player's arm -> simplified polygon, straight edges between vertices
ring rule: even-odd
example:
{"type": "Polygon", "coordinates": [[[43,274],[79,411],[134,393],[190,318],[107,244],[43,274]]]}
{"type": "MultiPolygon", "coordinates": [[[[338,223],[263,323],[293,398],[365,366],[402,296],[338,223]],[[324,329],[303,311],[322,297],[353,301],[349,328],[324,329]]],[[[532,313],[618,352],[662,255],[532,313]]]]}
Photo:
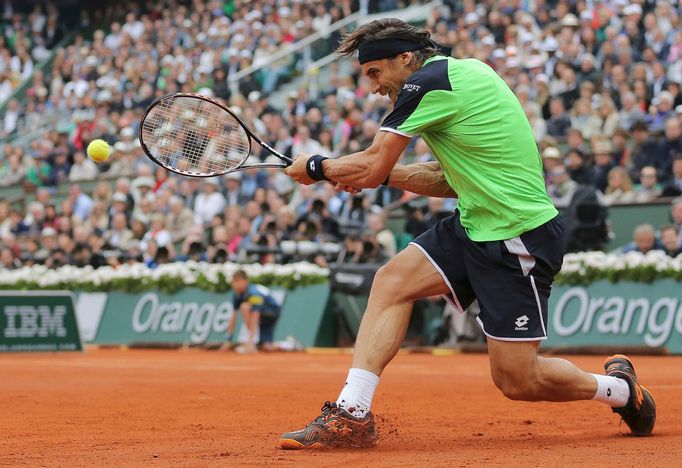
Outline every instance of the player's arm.
{"type": "Polygon", "coordinates": [[[414,193],[431,197],[448,198],[456,198],[457,194],[448,183],[442,171],[440,164],[436,161],[431,161],[427,162],[408,165],[395,165],[390,174],[387,185],[414,193]]]}
{"type": "MultiPolygon", "coordinates": [[[[409,137],[386,131],[380,131],[376,135],[371,146],[363,151],[335,159],[327,159],[322,162],[322,170],[325,177],[338,184],[358,188],[374,188],[384,182],[410,141],[409,137]]],[[[308,162],[309,156],[302,153],[285,172],[295,180],[300,183],[307,185],[317,182],[308,175],[306,166],[308,162]]]]}

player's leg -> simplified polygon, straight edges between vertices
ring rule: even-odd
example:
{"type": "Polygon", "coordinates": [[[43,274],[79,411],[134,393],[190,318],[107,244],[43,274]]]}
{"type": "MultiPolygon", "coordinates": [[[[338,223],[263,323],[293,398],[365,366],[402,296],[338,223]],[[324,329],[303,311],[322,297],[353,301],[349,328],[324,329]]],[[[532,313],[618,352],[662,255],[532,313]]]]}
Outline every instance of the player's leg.
{"type": "Polygon", "coordinates": [[[375,276],[368,303],[356,341],[352,367],[336,403],[325,404],[321,415],[302,430],[284,434],[277,445],[282,448],[296,449],[314,446],[327,446],[357,447],[373,445],[376,441],[373,418],[370,408],[373,395],[383,369],[396,354],[405,336],[414,300],[419,298],[436,295],[447,295],[460,309],[467,306],[474,298],[466,277],[461,248],[452,235],[455,216],[442,221],[421,236],[379,270],[375,276]]]}
{"type": "Polygon", "coordinates": [[[377,271],[371,290],[366,310],[359,329],[355,345],[352,364],[353,368],[361,368],[380,376],[384,368],[396,354],[405,336],[409,322],[414,301],[423,297],[450,293],[440,274],[419,249],[413,245],[410,245],[392,260],[377,271]]]}
{"type": "Polygon", "coordinates": [[[270,352],[279,350],[279,348],[274,341],[274,330],[278,317],[261,313],[258,326],[259,330],[259,350],[270,352]]]}
{"type": "Polygon", "coordinates": [[[259,313],[252,310],[249,304],[243,303],[239,310],[242,320],[242,325],[247,331],[247,342],[239,345],[236,350],[241,353],[253,353],[256,351],[255,342],[255,331],[258,327],[259,313]]]}
{"type": "MultiPolygon", "coordinates": [[[[538,356],[537,351],[540,341],[522,341],[518,342],[504,341],[488,338],[488,348],[492,378],[496,386],[501,390],[504,395],[513,400],[536,401],[568,401],[593,399],[597,390],[597,382],[591,374],[584,372],[567,360],[555,358],[545,358],[538,356]]],[[[625,399],[627,399],[627,385],[625,385],[625,399]]]]}
{"type": "Polygon", "coordinates": [[[607,404],[620,414],[635,433],[644,434],[650,432],[655,420],[655,406],[647,391],[640,386],[631,364],[627,359],[613,358],[607,362],[607,375],[590,374],[581,370],[567,360],[541,357],[537,354],[539,343],[547,338],[546,325],[551,282],[561,266],[563,247],[563,228],[559,219],[555,219],[516,238],[504,241],[479,243],[468,241],[465,256],[470,277],[482,310],[477,319],[488,339],[493,380],[505,395],[512,399],[532,401],[568,401],[594,399],[607,404]]]}
{"type": "Polygon", "coordinates": [[[557,358],[547,358],[536,355],[540,341],[511,342],[488,338],[488,346],[492,378],[496,386],[510,399],[528,401],[556,401],[595,400],[606,404],[619,414],[630,428],[634,435],[650,435],[656,420],[656,408],[653,398],[646,388],[640,385],[631,362],[625,356],[617,355],[606,360],[605,367],[606,375],[588,373],[580,369],[568,360],[557,358]]]}

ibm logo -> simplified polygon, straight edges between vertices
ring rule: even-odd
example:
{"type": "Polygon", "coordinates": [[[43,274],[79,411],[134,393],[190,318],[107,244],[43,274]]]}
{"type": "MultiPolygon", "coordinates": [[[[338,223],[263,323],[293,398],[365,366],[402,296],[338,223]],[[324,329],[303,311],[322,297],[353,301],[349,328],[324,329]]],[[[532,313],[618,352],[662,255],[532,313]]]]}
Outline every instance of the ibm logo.
{"type": "Polygon", "coordinates": [[[64,324],[64,317],[66,314],[66,306],[56,306],[52,308],[45,305],[41,306],[5,306],[3,311],[6,319],[6,326],[3,334],[5,338],[26,338],[56,336],[57,337],[64,337],[68,334],[64,324]]]}

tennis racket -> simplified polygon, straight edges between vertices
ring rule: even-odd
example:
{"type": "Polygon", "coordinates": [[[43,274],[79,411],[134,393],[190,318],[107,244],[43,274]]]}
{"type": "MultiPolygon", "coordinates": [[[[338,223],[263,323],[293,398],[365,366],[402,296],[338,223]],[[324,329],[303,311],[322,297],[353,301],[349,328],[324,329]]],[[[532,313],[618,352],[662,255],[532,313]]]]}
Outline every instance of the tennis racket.
{"type": "Polygon", "coordinates": [[[189,177],[211,177],[251,168],[284,168],[292,164],[292,159],[280,153],[256,136],[234,112],[219,101],[203,95],[188,93],[178,93],[164,96],[152,103],[141,119],[139,130],[139,140],[146,155],[157,164],[172,172],[189,177]],[[280,163],[261,163],[246,165],[246,161],[251,153],[253,141],[284,162],[280,163]]]}

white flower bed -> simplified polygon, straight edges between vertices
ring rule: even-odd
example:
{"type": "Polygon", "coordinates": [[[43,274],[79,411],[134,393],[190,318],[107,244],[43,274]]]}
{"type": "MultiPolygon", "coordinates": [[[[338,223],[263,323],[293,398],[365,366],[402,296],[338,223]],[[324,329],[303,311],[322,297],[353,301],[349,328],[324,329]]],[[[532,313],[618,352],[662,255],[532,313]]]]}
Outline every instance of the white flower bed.
{"type": "MultiPolygon", "coordinates": [[[[225,291],[229,289],[232,276],[237,269],[244,269],[253,281],[268,285],[277,285],[289,288],[328,281],[329,270],[307,262],[283,265],[271,264],[264,265],[254,264],[245,265],[231,263],[217,264],[190,261],[167,264],[151,269],[142,264],[124,265],[116,269],[109,267],[100,268],[64,266],[54,271],[40,265],[12,270],[0,269],[0,289],[61,289],[95,291],[116,291],[137,292],[153,288],[169,292],[176,291],[184,287],[195,287],[206,290],[225,291]]],[[[557,284],[584,284],[599,280],[649,282],[667,277],[682,282],[682,255],[672,259],[661,251],[652,251],[645,255],[635,252],[624,254],[608,254],[601,252],[566,253],[561,271],[556,279],[557,284]]]]}
{"type": "Polygon", "coordinates": [[[221,291],[229,289],[233,273],[242,268],[253,281],[270,285],[280,285],[288,287],[324,282],[328,280],[329,270],[307,262],[283,265],[237,264],[231,263],[217,264],[189,261],[161,265],[153,270],[143,264],[123,265],[117,269],[107,266],[96,269],[89,267],[80,268],[68,265],[52,270],[40,265],[12,270],[0,269],[0,289],[45,289],[94,290],[116,290],[133,292],[156,287],[170,292],[186,287],[198,287],[202,289],[221,291]]]}
{"type": "Polygon", "coordinates": [[[657,279],[670,278],[682,282],[682,254],[673,259],[661,251],[651,251],[646,254],[631,252],[623,254],[609,254],[598,252],[591,252],[570,253],[565,255],[561,271],[557,277],[557,283],[562,284],[580,284],[605,279],[615,282],[621,280],[626,280],[640,282],[650,282],[657,279]]]}

